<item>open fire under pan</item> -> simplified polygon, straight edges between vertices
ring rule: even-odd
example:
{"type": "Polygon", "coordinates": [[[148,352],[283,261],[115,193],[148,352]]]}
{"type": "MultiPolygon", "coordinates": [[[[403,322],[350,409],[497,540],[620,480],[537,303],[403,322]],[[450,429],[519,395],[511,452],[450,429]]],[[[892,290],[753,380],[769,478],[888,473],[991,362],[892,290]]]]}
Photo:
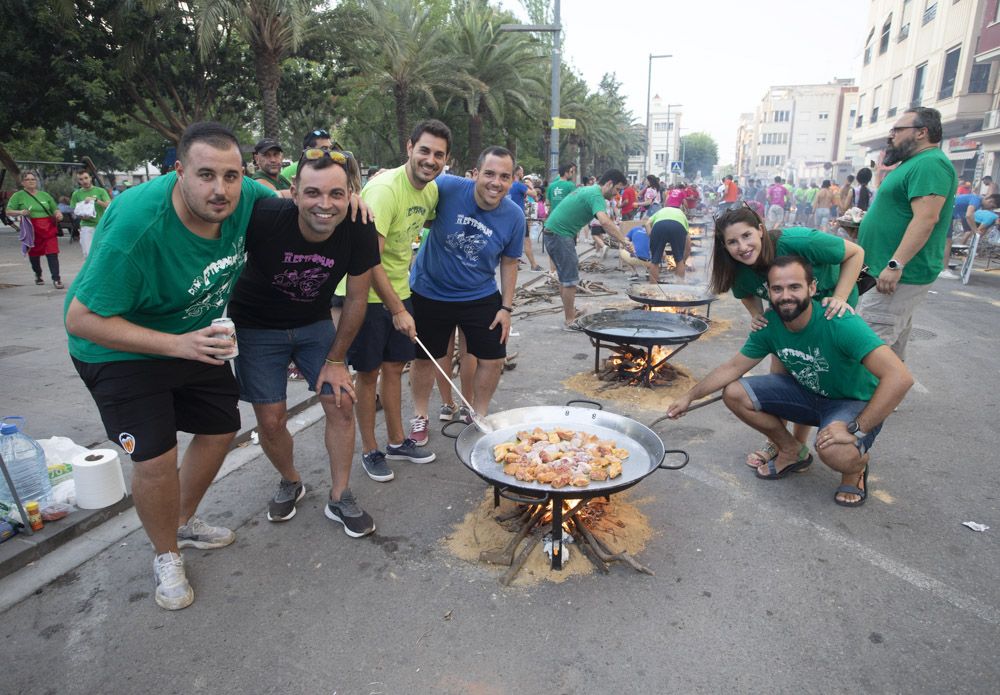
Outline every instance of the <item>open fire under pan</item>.
{"type": "Polygon", "coordinates": [[[630,299],[647,307],[665,307],[689,309],[702,306],[706,307],[706,319],[710,316],[711,303],[717,300],[717,296],[709,291],[707,287],[673,284],[636,283],[629,286],[627,293],[630,299]]]}

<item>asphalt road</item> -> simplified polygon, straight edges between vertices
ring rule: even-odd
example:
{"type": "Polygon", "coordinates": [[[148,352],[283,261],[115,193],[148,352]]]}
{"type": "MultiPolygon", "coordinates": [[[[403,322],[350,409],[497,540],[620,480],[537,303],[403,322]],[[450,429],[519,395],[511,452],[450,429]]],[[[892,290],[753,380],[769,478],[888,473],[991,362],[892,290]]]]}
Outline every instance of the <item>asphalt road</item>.
{"type": "MultiPolygon", "coordinates": [[[[158,609],[152,599],[151,552],[141,530],[129,534],[0,615],[4,652],[0,689],[13,693],[173,692],[390,693],[705,693],[728,692],[829,693],[993,693],[1000,679],[997,646],[1000,635],[1000,510],[995,448],[1000,274],[976,272],[969,287],[942,280],[918,314],[908,364],[919,382],[875,442],[869,503],[857,510],[832,504],[839,477],[821,465],[781,481],[758,481],[741,460],[759,439],[718,404],[658,428],[668,445],[688,449],[693,462],[681,472],[657,472],[631,492],[656,532],[639,559],[655,571],[653,578],[616,565],[607,576],[596,574],[522,588],[501,588],[492,570],[454,559],[441,541],[481,499],[486,487],[455,458],[450,442],[435,432],[429,445],[439,459],[431,465],[397,465],[394,483],[373,483],[356,464],[352,487],[379,526],[376,536],[351,540],[321,514],[328,487],[321,424],[296,434],[296,451],[312,487],[292,522],[270,525],[263,514],[278,477],[264,458],[255,458],[214,484],[203,505],[203,517],[238,529],[235,546],[185,554],[197,598],[193,607],[173,614],[158,609]],[[992,530],[978,534],[960,525],[966,520],[987,523],[992,530]]],[[[560,381],[592,365],[592,349],[584,336],[557,331],[555,314],[515,321],[518,367],[504,376],[494,410],[572,398],[560,381]]],[[[729,333],[690,345],[681,361],[699,377],[738,348],[748,324],[741,306],[728,298],[716,303],[711,315],[734,320],[729,333]]],[[[607,404],[609,408],[648,422],[660,414],[607,404]]],[[[590,277],[625,287],[622,275],[609,273],[590,277]]]]}

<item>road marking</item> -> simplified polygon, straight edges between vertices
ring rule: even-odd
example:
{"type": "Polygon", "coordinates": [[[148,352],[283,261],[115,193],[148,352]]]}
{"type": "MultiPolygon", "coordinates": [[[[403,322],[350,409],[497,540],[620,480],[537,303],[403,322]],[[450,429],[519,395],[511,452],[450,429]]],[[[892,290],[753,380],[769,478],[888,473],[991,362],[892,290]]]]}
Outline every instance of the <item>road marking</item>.
{"type": "Polygon", "coordinates": [[[1000,610],[960,591],[939,580],[870,548],[855,540],[803,517],[788,515],[781,510],[758,499],[707,471],[685,467],[681,473],[737,499],[748,501],[752,499],[755,507],[782,516],[785,523],[816,532],[826,541],[839,546],[871,564],[919,589],[929,592],[938,598],[989,623],[1000,625],[1000,610]]]}

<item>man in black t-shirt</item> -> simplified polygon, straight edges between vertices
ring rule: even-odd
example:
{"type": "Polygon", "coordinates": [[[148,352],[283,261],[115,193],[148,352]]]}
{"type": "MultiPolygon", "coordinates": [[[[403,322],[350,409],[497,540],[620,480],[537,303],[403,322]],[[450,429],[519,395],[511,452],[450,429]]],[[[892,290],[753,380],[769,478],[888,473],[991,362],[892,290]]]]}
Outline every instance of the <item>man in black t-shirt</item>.
{"type": "Polygon", "coordinates": [[[355,441],[354,386],[345,363],[345,355],[364,319],[372,267],[380,262],[375,224],[350,221],[348,216],[352,190],[349,168],[357,166],[347,153],[310,150],[315,159],[301,158],[291,187],[292,200],[268,199],[255,206],[246,237],[247,263],[231,297],[228,313],[236,325],[239,349],[235,364],[241,399],[253,404],[263,450],[283,478],[268,508],[269,521],[286,521],[294,516],[296,503],[306,492],[293,460],[293,440],[287,429],[286,369],[293,361],[314,391],[318,391],[326,417],[326,441],[332,477],[331,494],[324,514],[343,525],[348,536],[360,537],[375,531],[373,519],[361,509],[348,486],[355,441]],[[340,323],[335,330],[329,309],[333,291],[346,274],[347,292],[340,323]]]}

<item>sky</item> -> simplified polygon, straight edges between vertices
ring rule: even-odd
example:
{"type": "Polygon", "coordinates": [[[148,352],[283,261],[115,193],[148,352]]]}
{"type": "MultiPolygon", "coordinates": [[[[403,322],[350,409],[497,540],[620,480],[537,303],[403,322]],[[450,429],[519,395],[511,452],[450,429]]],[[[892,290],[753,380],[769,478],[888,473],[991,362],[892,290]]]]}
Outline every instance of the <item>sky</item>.
{"type": "MultiPolygon", "coordinates": [[[[859,78],[863,45],[867,34],[870,0],[848,0],[830,3],[807,0],[703,0],[699,1],[561,0],[561,10],[564,29],[563,61],[574,68],[595,89],[604,73],[615,72],[637,122],[645,122],[648,60],[649,54],[672,54],[672,58],[653,60],[651,94],[659,94],[665,103],[682,104],[681,135],[704,130],[714,137],[719,146],[720,165],[733,162],[739,113],[754,111],[770,85],[823,84],[838,78],[859,78]]],[[[501,5],[528,21],[518,0],[502,0],[501,5]]]]}

